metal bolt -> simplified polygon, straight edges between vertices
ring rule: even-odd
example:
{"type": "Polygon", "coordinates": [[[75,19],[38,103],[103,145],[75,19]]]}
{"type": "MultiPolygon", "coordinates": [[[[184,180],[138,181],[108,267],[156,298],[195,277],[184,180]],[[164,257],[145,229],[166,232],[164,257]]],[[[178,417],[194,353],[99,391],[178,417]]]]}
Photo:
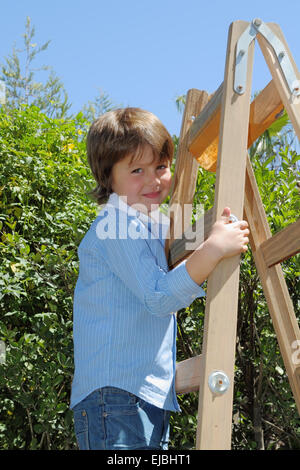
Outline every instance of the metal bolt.
{"type": "Polygon", "coordinates": [[[262,20],[258,18],[257,18],[253,20],[254,25],[257,27],[258,27],[262,24],[262,20]]]}
{"type": "Polygon", "coordinates": [[[246,55],[245,54],[245,50],[243,49],[242,49],[239,51],[239,55],[242,56],[246,55]]]}
{"type": "Polygon", "coordinates": [[[278,58],[281,59],[285,56],[285,51],[281,51],[278,55],[278,58]]]}
{"type": "Polygon", "coordinates": [[[231,214],[229,218],[229,222],[231,223],[238,222],[238,219],[235,215],[231,214]]]}
{"type": "Polygon", "coordinates": [[[280,112],[275,115],[275,120],[276,120],[284,114],[284,107],[280,112]]]}
{"type": "Polygon", "coordinates": [[[238,85],[237,87],[237,91],[240,92],[244,91],[243,90],[243,86],[242,85],[238,85]]]}
{"type": "Polygon", "coordinates": [[[228,390],[230,383],[228,376],[222,371],[216,371],[212,373],[211,373],[208,380],[208,384],[210,389],[213,394],[218,395],[222,395],[228,390]]]}

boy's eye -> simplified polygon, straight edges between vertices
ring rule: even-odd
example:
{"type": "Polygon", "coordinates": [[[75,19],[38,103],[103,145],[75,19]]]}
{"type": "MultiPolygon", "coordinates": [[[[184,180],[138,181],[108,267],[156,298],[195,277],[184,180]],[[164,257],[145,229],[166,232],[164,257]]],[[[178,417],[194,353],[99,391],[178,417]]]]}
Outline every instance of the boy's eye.
{"type": "MultiPolygon", "coordinates": [[[[160,165],[156,168],[160,169],[164,169],[167,168],[167,165],[163,164],[161,165],[160,165]]],[[[134,173],[138,174],[140,170],[143,170],[140,168],[138,168],[132,171],[132,173],[134,173]]]]}

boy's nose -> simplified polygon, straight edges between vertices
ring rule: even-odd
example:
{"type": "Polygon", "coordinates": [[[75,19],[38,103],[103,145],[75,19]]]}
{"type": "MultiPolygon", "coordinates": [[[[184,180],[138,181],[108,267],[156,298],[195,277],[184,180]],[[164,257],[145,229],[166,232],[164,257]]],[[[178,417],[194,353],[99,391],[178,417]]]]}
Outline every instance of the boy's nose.
{"type": "Polygon", "coordinates": [[[155,174],[150,174],[152,175],[148,175],[148,177],[146,179],[146,184],[150,187],[156,189],[156,187],[160,185],[160,178],[155,174]]]}

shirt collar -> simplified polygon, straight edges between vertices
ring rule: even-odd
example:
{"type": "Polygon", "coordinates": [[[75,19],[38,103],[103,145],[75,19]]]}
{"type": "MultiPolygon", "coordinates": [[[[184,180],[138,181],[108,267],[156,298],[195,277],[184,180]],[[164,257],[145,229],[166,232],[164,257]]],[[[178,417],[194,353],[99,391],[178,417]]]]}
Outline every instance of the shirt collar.
{"type": "Polygon", "coordinates": [[[120,210],[125,212],[129,215],[137,217],[140,220],[147,226],[149,223],[154,224],[160,224],[164,225],[169,226],[170,222],[169,217],[162,213],[159,209],[152,211],[150,216],[149,216],[127,204],[117,193],[114,192],[110,194],[107,204],[119,209],[120,210]]]}

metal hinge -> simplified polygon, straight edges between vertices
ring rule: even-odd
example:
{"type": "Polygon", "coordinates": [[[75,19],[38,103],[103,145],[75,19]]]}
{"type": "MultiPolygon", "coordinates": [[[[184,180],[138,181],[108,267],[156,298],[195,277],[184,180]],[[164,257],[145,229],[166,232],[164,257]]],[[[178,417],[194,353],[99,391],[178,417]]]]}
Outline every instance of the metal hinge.
{"type": "Polygon", "coordinates": [[[237,43],[236,54],[234,85],[234,91],[240,95],[244,93],[246,88],[248,53],[249,46],[258,33],[262,34],[274,50],[276,56],[292,95],[296,96],[300,96],[300,85],[291,62],[282,42],[280,40],[268,26],[260,19],[257,18],[252,21],[244,32],[240,37],[237,43]]]}

